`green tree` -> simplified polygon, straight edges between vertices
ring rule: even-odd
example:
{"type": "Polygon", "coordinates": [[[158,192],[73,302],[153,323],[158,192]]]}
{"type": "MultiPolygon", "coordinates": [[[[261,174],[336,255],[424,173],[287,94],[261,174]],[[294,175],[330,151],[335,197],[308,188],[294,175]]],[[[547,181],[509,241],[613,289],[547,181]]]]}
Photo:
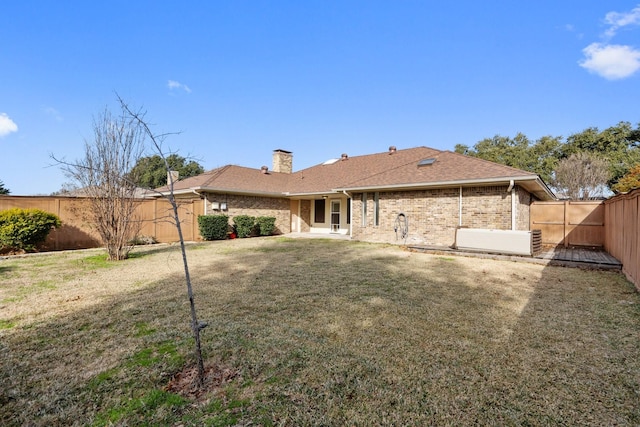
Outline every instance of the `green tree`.
{"type": "MultiPolygon", "coordinates": [[[[139,187],[154,189],[163,186],[167,184],[167,167],[161,155],[154,155],[140,158],[130,173],[130,179],[139,187]]],[[[172,154],[165,157],[171,171],[178,171],[180,180],[181,179],[201,174],[205,171],[200,164],[192,160],[187,162],[187,159],[176,154],[172,154]]]]}
{"type": "Polygon", "coordinates": [[[475,144],[472,148],[459,144],[455,146],[455,152],[491,161],[527,171],[540,175],[543,180],[550,181],[560,155],[561,137],[546,136],[533,143],[522,133],[518,133],[514,138],[497,135],[492,138],[486,138],[475,144]]]}
{"type": "Polygon", "coordinates": [[[640,187],[640,163],[637,164],[612,187],[614,191],[622,193],[623,192],[627,192],[640,187]]]}
{"type": "Polygon", "coordinates": [[[5,187],[3,182],[0,179],[0,195],[6,195],[10,194],[10,190],[5,187]]]}
{"type": "Polygon", "coordinates": [[[575,153],[584,152],[595,154],[607,162],[610,176],[607,184],[611,189],[635,164],[640,163],[640,125],[634,130],[629,122],[621,122],[600,132],[595,126],[569,136],[562,148],[562,158],[566,158],[575,153]]]}

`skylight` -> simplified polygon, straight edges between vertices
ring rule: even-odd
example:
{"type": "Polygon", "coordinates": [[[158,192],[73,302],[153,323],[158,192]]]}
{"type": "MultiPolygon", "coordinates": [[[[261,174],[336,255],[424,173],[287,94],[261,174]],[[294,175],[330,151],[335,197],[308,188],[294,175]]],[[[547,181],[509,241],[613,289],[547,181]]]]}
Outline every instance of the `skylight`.
{"type": "Polygon", "coordinates": [[[428,158],[421,160],[418,164],[418,166],[426,166],[431,165],[437,160],[434,158],[428,158]]]}
{"type": "Polygon", "coordinates": [[[323,163],[321,164],[325,165],[328,165],[336,163],[339,159],[335,158],[337,159],[330,159],[326,161],[323,163]]]}

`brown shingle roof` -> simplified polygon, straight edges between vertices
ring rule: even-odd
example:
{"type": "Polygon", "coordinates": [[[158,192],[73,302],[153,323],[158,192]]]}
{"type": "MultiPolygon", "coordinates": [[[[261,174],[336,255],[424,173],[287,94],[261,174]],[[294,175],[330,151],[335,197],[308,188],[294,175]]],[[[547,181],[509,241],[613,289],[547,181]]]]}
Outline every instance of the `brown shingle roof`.
{"type": "Polygon", "coordinates": [[[339,160],[332,164],[319,165],[295,173],[296,177],[291,183],[290,193],[318,192],[329,191],[333,189],[378,188],[408,185],[409,186],[438,184],[479,180],[493,180],[527,176],[535,179],[535,174],[495,163],[447,151],[441,151],[426,147],[419,147],[403,150],[352,157],[345,160],[339,160]],[[432,164],[423,166],[417,164],[424,159],[436,159],[432,164]]]}
{"type": "Polygon", "coordinates": [[[507,181],[516,178],[538,183],[532,184],[539,194],[547,192],[546,186],[533,173],[448,151],[442,151],[426,147],[418,147],[408,149],[344,158],[310,167],[290,174],[274,172],[263,173],[261,170],[231,165],[212,170],[195,177],[188,178],[175,183],[174,191],[203,190],[252,194],[295,195],[326,193],[338,190],[428,186],[453,184],[507,181]],[[419,166],[418,162],[425,159],[436,159],[431,165],[419,166]]]}
{"type": "MultiPolygon", "coordinates": [[[[265,173],[258,169],[244,167],[232,165],[228,165],[209,171],[199,175],[174,182],[174,191],[179,192],[190,190],[203,190],[228,192],[282,195],[286,190],[288,182],[290,178],[290,174],[274,172],[269,171],[265,173]]],[[[168,187],[163,187],[158,191],[168,191],[168,187]]]]}

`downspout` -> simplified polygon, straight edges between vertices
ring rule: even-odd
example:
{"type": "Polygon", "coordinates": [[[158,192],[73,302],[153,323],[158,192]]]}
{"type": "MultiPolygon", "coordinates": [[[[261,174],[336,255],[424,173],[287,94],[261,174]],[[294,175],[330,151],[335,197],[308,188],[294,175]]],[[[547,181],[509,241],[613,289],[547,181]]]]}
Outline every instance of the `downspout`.
{"type": "Polygon", "coordinates": [[[508,189],[506,191],[511,193],[511,230],[516,230],[516,207],[517,209],[516,200],[516,192],[514,180],[510,180],[510,183],[508,189]]]}
{"type": "Polygon", "coordinates": [[[347,196],[349,204],[351,205],[349,211],[350,212],[349,219],[349,234],[350,238],[353,238],[352,232],[353,220],[353,210],[352,201],[353,201],[352,197],[348,194],[346,190],[343,190],[342,193],[346,196],[347,196]]]}

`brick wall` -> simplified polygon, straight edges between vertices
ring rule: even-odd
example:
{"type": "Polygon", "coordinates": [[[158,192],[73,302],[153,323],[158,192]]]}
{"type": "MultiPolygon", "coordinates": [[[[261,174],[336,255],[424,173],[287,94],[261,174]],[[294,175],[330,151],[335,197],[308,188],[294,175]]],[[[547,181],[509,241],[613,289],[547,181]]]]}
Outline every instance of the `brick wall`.
{"type": "Polygon", "coordinates": [[[516,188],[517,190],[518,204],[516,212],[517,221],[516,222],[517,226],[517,230],[530,230],[530,206],[533,200],[532,195],[521,187],[517,186],[516,188]]]}
{"type": "MultiPolygon", "coordinates": [[[[406,244],[415,244],[449,246],[454,243],[456,229],[460,223],[464,226],[472,228],[511,229],[511,192],[507,193],[507,186],[493,186],[489,187],[462,188],[462,221],[460,221],[460,188],[455,188],[398,192],[378,192],[379,206],[379,215],[378,226],[374,225],[374,192],[366,193],[367,208],[365,225],[363,225],[362,193],[353,194],[353,217],[352,226],[354,239],[379,242],[399,243],[394,228],[398,214],[403,212],[408,220],[409,235],[406,240],[406,244]]],[[[517,189],[516,229],[528,231],[528,222],[530,197],[526,191],[517,189]]]]}
{"type": "Polygon", "coordinates": [[[511,192],[507,192],[507,186],[489,187],[463,188],[463,192],[462,225],[471,228],[511,230],[511,192]]]}
{"type": "Polygon", "coordinates": [[[271,216],[276,218],[276,227],[275,234],[289,233],[291,224],[290,217],[290,200],[282,198],[276,198],[222,194],[209,193],[207,196],[207,202],[227,202],[227,211],[220,211],[212,210],[210,204],[207,208],[207,214],[227,214],[230,218],[230,223],[233,224],[233,217],[239,215],[247,215],[256,217],[261,216],[271,216]]]}
{"type": "Polygon", "coordinates": [[[311,200],[300,200],[300,217],[301,221],[300,228],[300,232],[310,232],[311,216],[311,200]]]}

